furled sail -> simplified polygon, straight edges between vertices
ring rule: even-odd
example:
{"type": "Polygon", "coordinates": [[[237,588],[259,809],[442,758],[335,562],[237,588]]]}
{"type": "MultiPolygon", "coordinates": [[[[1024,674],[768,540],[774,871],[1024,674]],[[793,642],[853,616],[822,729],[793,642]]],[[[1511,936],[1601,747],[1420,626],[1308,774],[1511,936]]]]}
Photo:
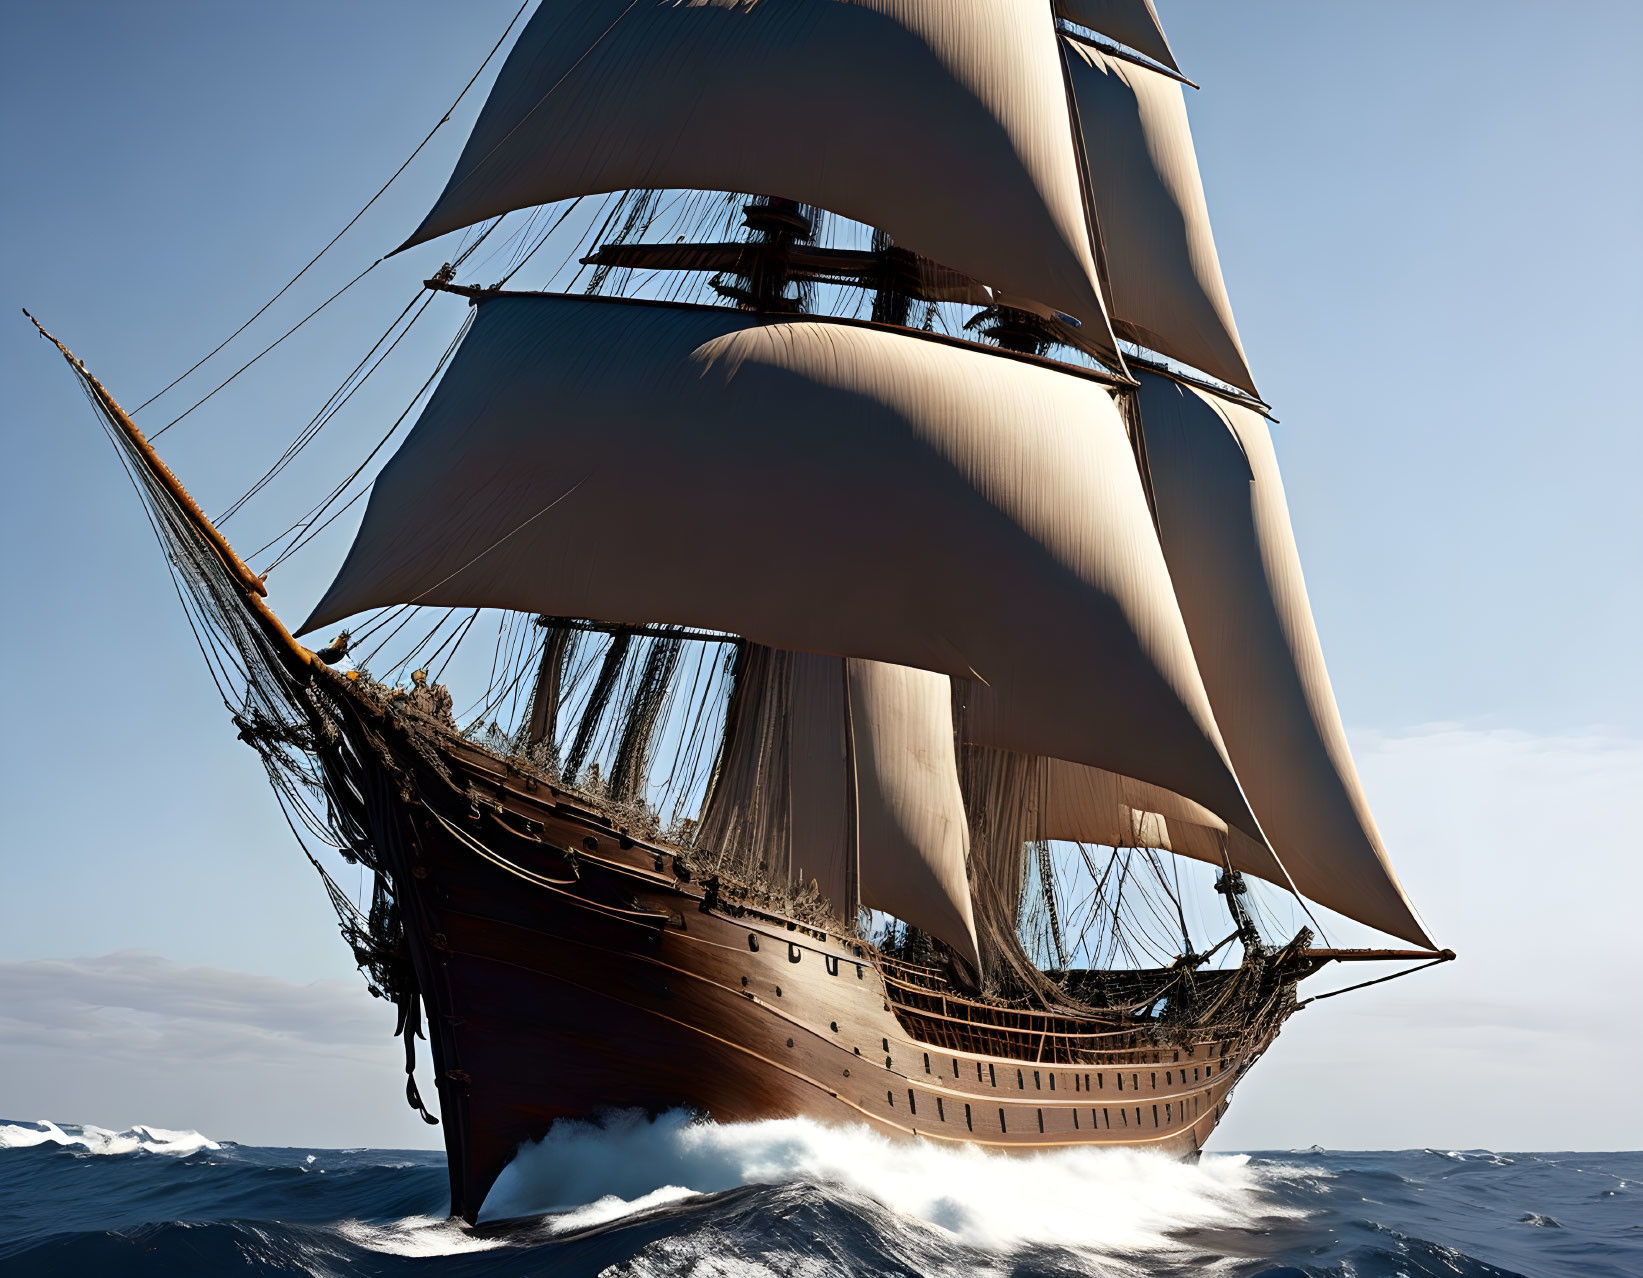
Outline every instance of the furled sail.
{"type": "Polygon", "coordinates": [[[877,227],[902,246],[1001,290],[1066,312],[1081,321],[1080,343],[1117,359],[1103,312],[1051,11],[1028,15],[1012,0],[764,0],[543,0],[510,54],[443,194],[407,244],[414,244],[510,210],[580,195],[636,188],[687,188],[754,192],[800,200],[877,227]]]}
{"type": "Polygon", "coordinates": [[[1256,393],[1236,327],[1218,260],[1180,84],[1160,73],[1108,55],[1078,40],[1062,37],[1086,153],[1086,169],[1100,233],[1112,326],[1118,335],[1194,367],[1246,392],[1256,393]]]}
{"type": "MultiPolygon", "coordinates": [[[[814,881],[825,898],[835,903],[843,919],[852,922],[861,891],[860,820],[855,803],[850,799],[852,748],[845,713],[846,678],[839,659],[806,651],[785,654],[790,662],[789,717],[787,724],[789,765],[790,863],[793,882],[801,885],[814,881]]],[[[874,831],[866,845],[875,852],[881,845],[874,831]]]]}
{"type": "Polygon", "coordinates": [[[1164,33],[1152,0],[1056,0],[1056,11],[1060,16],[1077,25],[1106,36],[1179,73],[1179,69],[1164,33]]]}
{"type": "Polygon", "coordinates": [[[849,322],[768,318],[713,308],[552,295],[500,295],[480,301],[476,323],[408,439],[378,477],[355,545],[306,627],[387,603],[489,606],[623,622],[661,621],[730,631],[770,646],[863,657],[982,680],[997,697],[988,743],[1117,770],[1190,797],[1251,834],[1260,832],[1225,757],[1163,560],[1121,417],[1098,381],[962,344],[849,322]]]}
{"type": "Polygon", "coordinates": [[[949,678],[945,675],[872,661],[770,649],[749,643],[743,650],[720,769],[704,812],[697,843],[719,862],[757,867],[798,890],[813,882],[840,918],[853,918],[857,902],[888,912],[941,940],[979,973],[980,963],[967,869],[968,825],[958,780],[949,678]]]}
{"type": "Polygon", "coordinates": [[[1203,677],[1238,775],[1272,846],[1302,895],[1412,944],[1433,944],[1388,861],[1352,761],[1310,608],[1267,421],[1252,410],[1152,374],[1143,374],[1139,396],[1162,544],[1203,677]]]}
{"type": "Polygon", "coordinates": [[[746,642],[740,647],[721,754],[699,823],[696,842],[713,864],[760,872],[778,884],[801,891],[812,884],[841,920],[852,919],[858,902],[855,806],[850,780],[845,675],[841,658],[811,653],[784,651],[746,642]]]}

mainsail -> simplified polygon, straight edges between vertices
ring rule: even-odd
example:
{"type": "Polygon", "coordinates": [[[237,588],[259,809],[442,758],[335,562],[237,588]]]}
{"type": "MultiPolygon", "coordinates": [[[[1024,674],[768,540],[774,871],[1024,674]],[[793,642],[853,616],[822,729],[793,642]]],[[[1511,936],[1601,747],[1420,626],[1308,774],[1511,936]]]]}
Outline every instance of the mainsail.
{"type": "Polygon", "coordinates": [[[682,188],[754,192],[797,200],[876,227],[902,246],[995,288],[1060,310],[1080,321],[1079,343],[1121,365],[1102,306],[1051,10],[1029,13],[1011,0],[764,0],[545,0],[520,34],[444,192],[406,246],[514,209],[581,195],[637,188],[682,188]]]}
{"type": "Polygon", "coordinates": [[[977,973],[981,967],[967,874],[968,830],[957,774],[949,681],[945,675],[877,662],[853,660],[847,662],[850,722],[861,829],[861,889],[863,904],[891,913],[941,939],[977,973]]]}
{"type": "Polygon", "coordinates": [[[1260,830],[1224,757],[1120,416],[1100,382],[1025,360],[871,326],[808,319],[779,321],[718,309],[537,294],[483,299],[474,326],[412,433],[377,480],[355,545],[305,630],[384,604],[417,603],[510,608],[631,623],[659,621],[725,630],[771,646],[862,657],[980,680],[995,703],[982,728],[987,743],[1116,770],[1190,797],[1257,838],[1260,830]]]}

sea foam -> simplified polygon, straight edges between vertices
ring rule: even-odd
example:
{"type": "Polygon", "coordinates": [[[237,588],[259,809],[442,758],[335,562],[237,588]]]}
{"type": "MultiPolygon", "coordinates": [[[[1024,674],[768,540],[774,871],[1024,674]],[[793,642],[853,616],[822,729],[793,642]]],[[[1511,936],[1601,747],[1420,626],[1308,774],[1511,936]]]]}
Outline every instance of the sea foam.
{"type": "Polygon", "coordinates": [[[222,1145],[194,1131],[181,1131],[143,1125],[117,1131],[90,1125],[60,1124],[42,1120],[35,1123],[12,1123],[0,1125],[0,1149],[17,1149],[49,1144],[66,1147],[78,1147],[85,1152],[100,1155],[115,1155],[141,1152],[185,1156],[204,1150],[218,1150],[222,1145]]]}
{"type": "Polygon", "coordinates": [[[802,1181],[868,1199],[982,1249],[1010,1251],[1025,1246],[1091,1247],[1106,1252],[1146,1253],[1175,1249],[1174,1236],[1200,1228],[1253,1228],[1297,1213],[1279,1206],[1269,1191],[1275,1169],[1255,1170],[1244,1155],[1207,1156],[1195,1164],[1135,1150],[1082,1148],[1027,1155],[1008,1155],[930,1141],[891,1141],[862,1127],[832,1127],[801,1118],[719,1125],[675,1111],[653,1120],[631,1113],[612,1115],[600,1123],[560,1123],[540,1142],[525,1146],[504,1170],[481,1211],[482,1221],[557,1214],[545,1224],[556,1232],[587,1227],[737,1186],[802,1181]]]}
{"type": "Polygon", "coordinates": [[[409,1258],[439,1257],[491,1250],[507,1245],[506,1240],[476,1236],[459,1222],[439,1217],[411,1216],[386,1224],[374,1224],[353,1220],[338,1222],[337,1229],[339,1235],[355,1245],[384,1254],[409,1258]]]}

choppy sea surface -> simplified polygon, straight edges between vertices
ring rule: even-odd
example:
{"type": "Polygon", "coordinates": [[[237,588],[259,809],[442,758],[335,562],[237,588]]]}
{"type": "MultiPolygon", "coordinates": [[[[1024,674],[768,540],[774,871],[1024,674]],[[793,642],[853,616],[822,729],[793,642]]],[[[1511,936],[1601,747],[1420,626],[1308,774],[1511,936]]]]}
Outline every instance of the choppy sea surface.
{"type": "Polygon", "coordinates": [[[868,1132],[787,1120],[726,1127],[677,1116],[616,1116],[601,1125],[564,1127],[518,1156],[492,1194],[478,1228],[450,1222],[443,1156],[425,1151],[251,1147],[180,1131],[0,1121],[0,1273],[8,1275],[603,1275],[609,1278],[822,1278],[876,1275],[1313,1275],[1340,1278],[1512,1275],[1634,1278],[1643,1273],[1643,1153],[1573,1154],[1438,1150],[1364,1152],[1314,1150],[1207,1156],[1195,1166],[1125,1151],[1078,1151],[1015,1159],[919,1144],[890,1144],[868,1132]]]}

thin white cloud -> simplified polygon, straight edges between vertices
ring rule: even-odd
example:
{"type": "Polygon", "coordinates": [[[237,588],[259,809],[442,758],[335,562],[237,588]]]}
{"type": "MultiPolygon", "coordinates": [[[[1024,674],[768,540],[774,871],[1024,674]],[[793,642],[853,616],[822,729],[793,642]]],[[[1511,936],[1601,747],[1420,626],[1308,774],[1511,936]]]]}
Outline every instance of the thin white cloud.
{"type": "Polygon", "coordinates": [[[94,958],[58,961],[0,962],[0,1115],[125,1126],[141,1122],[193,1128],[219,1138],[249,1143],[406,1146],[431,1144],[429,1130],[403,1105],[403,1048],[392,1037],[393,1008],[369,996],[361,981],[325,980],[305,985],[223,968],[179,965],[153,952],[127,951],[94,958]]]}
{"type": "MultiPolygon", "coordinates": [[[[1602,1101],[1586,1087],[1607,1062],[1617,1067],[1643,1053],[1643,1025],[1632,974],[1643,888],[1643,840],[1635,810],[1643,793],[1643,740],[1608,731],[1541,735],[1444,724],[1398,734],[1363,734],[1353,744],[1393,861],[1435,935],[1459,954],[1459,961],[1385,985],[1319,1003],[1297,1016],[1239,1092],[1216,1144],[1222,1148],[1322,1145],[1336,1147],[1636,1148],[1643,1143],[1643,1115],[1602,1101]]],[[[1302,993],[1316,993],[1384,972],[1338,966],[1309,981],[1302,993]]]]}
{"type": "Polygon", "coordinates": [[[269,1040],[288,1040],[328,1054],[356,1054],[377,1038],[382,1015],[372,1016],[372,1000],[356,984],[335,979],[300,985],[269,977],[211,967],[179,965],[152,951],[126,951],[95,958],[64,961],[0,962],[0,1017],[16,1022],[16,1033],[32,1033],[43,1046],[106,1037],[111,1026],[122,1032],[108,1048],[126,1055],[137,1049],[126,1034],[180,1034],[215,1051],[261,1050],[269,1040]]]}

